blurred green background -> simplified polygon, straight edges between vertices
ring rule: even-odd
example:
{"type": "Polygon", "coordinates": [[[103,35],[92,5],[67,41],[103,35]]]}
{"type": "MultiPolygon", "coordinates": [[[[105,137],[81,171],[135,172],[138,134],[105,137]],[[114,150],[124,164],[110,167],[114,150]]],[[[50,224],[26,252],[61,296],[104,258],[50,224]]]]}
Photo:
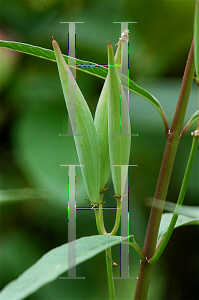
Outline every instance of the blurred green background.
{"type": "MultiPolygon", "coordinates": [[[[55,247],[67,242],[68,228],[67,196],[68,170],[59,164],[79,164],[72,137],[60,137],[59,134],[67,133],[68,118],[56,64],[46,60],[8,50],[1,49],[0,73],[1,79],[0,123],[1,147],[1,289],[34,263],[45,253],[55,247]]],[[[22,42],[46,48],[52,49],[51,39],[52,34],[60,45],[62,52],[68,54],[68,25],[58,23],[62,21],[83,21],[85,24],[76,24],[76,54],[77,58],[103,64],[107,64],[107,45],[108,39],[115,46],[120,36],[120,24],[113,24],[114,21],[137,21],[137,24],[129,24],[130,35],[129,50],[130,78],[154,95],[162,104],[170,126],[177,101],[184,69],[193,34],[194,1],[62,1],[58,0],[42,1],[11,1],[1,1],[0,24],[1,39],[22,42]]],[[[129,179],[130,234],[134,234],[136,240],[142,248],[150,209],[145,204],[144,200],[149,197],[153,197],[165,144],[164,128],[161,118],[155,109],[145,100],[130,92],[130,109],[132,133],[138,133],[138,137],[132,137],[130,164],[137,164],[137,167],[130,168],[129,179]]],[[[198,267],[198,226],[189,226],[176,229],[166,250],[154,269],[150,286],[148,299],[170,300],[198,299],[199,292],[198,285],[199,274],[198,267]]],[[[77,267],[77,276],[85,276],[85,280],[57,280],[43,287],[27,299],[47,300],[52,299],[108,299],[108,290],[105,265],[105,255],[102,253],[77,267]]],[[[192,141],[190,133],[197,125],[193,125],[179,146],[167,199],[176,203],[192,141]]],[[[103,83],[102,79],[77,71],[76,78],[94,117],[95,109],[103,83]]],[[[93,211],[77,211],[77,238],[97,234],[93,211]]],[[[189,205],[198,205],[198,156],[196,156],[184,204],[189,205]]],[[[133,299],[136,281],[130,280],[115,280],[117,299],[133,299]]],[[[85,200],[87,196],[83,183],[81,172],[77,169],[77,206],[90,206],[85,200]]],[[[139,266],[139,256],[130,248],[129,259],[130,263],[129,274],[133,277],[138,276],[139,266]]],[[[194,81],[186,117],[186,122],[197,109],[197,88],[194,81]]],[[[110,179],[108,185],[110,189],[106,195],[106,206],[115,206],[114,193],[110,179]]],[[[105,211],[105,219],[107,230],[111,230],[114,220],[114,212],[105,211]]],[[[119,246],[114,246],[113,251],[113,260],[119,264],[119,246]]],[[[114,275],[119,276],[119,269],[115,268],[114,275]]]]}

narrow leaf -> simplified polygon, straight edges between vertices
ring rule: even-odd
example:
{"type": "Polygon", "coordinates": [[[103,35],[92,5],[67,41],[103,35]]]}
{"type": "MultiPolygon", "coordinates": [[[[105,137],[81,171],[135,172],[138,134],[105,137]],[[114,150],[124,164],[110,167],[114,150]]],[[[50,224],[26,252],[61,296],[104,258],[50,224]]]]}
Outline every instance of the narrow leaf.
{"type": "MultiPolygon", "coordinates": [[[[1,300],[20,300],[25,298],[30,295],[36,291],[44,285],[58,278],[58,276],[62,274],[68,270],[68,243],[61,246],[53,249],[47,253],[43,256],[38,261],[15,280],[10,283],[1,291],[0,296],[1,300]]],[[[107,248],[126,240],[132,237],[108,236],[97,235],[97,236],[84,237],[76,240],[76,265],[77,265],[93,257],[107,248]]],[[[75,266],[75,261],[71,263],[71,267],[75,266]]]]}
{"type": "MultiPolygon", "coordinates": [[[[22,43],[16,42],[4,41],[0,40],[0,47],[6,48],[27,54],[35,56],[52,61],[56,62],[55,56],[53,50],[45,49],[40,47],[22,43]]],[[[122,85],[126,88],[132,91],[140,96],[146,100],[154,106],[159,113],[163,121],[165,129],[165,133],[167,133],[169,129],[167,119],[164,112],[162,107],[158,100],[151,94],[142,88],[137,85],[130,79],[126,76],[122,74],[121,81],[122,79],[122,85]]],[[[76,67],[79,70],[101,78],[105,79],[108,73],[108,69],[100,65],[90,62],[73,58],[76,62],[76,67]]],[[[63,54],[63,56],[67,64],[69,59],[69,57],[63,54]]],[[[70,62],[73,60],[70,58],[70,62]]],[[[73,67],[74,65],[70,67],[73,67]]]]}
{"type": "MultiPolygon", "coordinates": [[[[17,42],[5,41],[0,40],[0,47],[1,47],[13,50],[20,52],[38,57],[49,60],[55,62],[56,62],[56,60],[55,55],[53,50],[43,48],[38,46],[34,46],[29,44],[21,43],[17,42]]],[[[80,70],[104,79],[106,78],[108,72],[107,68],[104,67],[94,63],[70,57],[70,62],[72,62],[72,64],[68,66],[74,67],[74,64],[80,70]]],[[[68,65],[69,57],[70,56],[64,55],[63,55],[64,59],[68,65]]]]}
{"type": "Polygon", "coordinates": [[[143,88],[139,86],[129,78],[126,76],[122,74],[121,77],[121,82],[123,86],[123,87],[127,88],[131,91],[135,93],[143,98],[153,105],[159,113],[163,121],[165,129],[165,134],[167,134],[169,130],[169,127],[167,119],[163,109],[159,101],[151,94],[147,91],[143,89],[143,88]]]}

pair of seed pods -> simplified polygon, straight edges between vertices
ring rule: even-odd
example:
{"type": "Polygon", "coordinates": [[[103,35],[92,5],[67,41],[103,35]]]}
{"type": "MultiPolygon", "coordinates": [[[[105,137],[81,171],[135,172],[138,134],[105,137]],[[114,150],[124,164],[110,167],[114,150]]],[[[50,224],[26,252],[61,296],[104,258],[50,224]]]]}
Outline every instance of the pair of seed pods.
{"type": "Polygon", "coordinates": [[[90,200],[92,204],[98,204],[100,201],[100,191],[104,190],[108,179],[109,173],[111,168],[112,177],[115,193],[119,197],[123,196],[124,186],[121,186],[121,168],[114,165],[128,165],[129,161],[131,137],[130,136],[130,127],[128,107],[124,92],[119,77],[120,71],[119,67],[124,46],[122,40],[118,44],[118,48],[114,59],[113,47],[108,43],[108,74],[101,93],[96,110],[94,121],[88,106],[69,68],[64,59],[58,44],[53,38],[52,42],[54,50],[64,96],[72,128],[75,133],[74,138],[77,152],[80,164],[85,166],[81,167],[83,177],[86,189],[90,200]],[[128,134],[121,134],[121,121],[122,123],[122,131],[128,134]]]}

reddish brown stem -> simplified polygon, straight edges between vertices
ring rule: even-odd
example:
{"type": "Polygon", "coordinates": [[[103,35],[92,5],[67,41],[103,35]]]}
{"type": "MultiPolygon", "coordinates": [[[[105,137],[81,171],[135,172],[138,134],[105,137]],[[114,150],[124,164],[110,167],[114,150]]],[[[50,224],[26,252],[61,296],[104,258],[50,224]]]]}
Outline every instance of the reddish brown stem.
{"type": "MultiPolygon", "coordinates": [[[[180,92],[179,97],[172,124],[171,129],[167,135],[166,145],[161,167],[158,180],[154,197],[154,202],[152,206],[147,229],[143,251],[145,256],[149,261],[155,252],[159,228],[162,214],[170,180],[175,158],[179,142],[185,115],[190,93],[195,69],[194,66],[194,47],[192,42],[183,78],[180,92]],[[159,201],[159,207],[156,206],[159,201]]],[[[141,262],[140,270],[135,294],[135,300],[144,300],[147,298],[148,288],[153,267],[150,263],[144,264],[141,262]]]]}

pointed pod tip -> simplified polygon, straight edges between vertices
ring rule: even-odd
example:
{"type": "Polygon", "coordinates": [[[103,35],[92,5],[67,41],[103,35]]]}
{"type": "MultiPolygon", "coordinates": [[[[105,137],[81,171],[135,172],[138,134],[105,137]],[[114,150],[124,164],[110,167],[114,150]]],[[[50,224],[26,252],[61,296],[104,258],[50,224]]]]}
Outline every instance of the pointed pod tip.
{"type": "Polygon", "coordinates": [[[54,43],[58,44],[56,40],[55,40],[53,36],[52,37],[52,43],[54,43]]]}
{"type": "Polygon", "coordinates": [[[108,52],[113,51],[113,48],[109,41],[108,42],[108,52]]]}
{"type": "Polygon", "coordinates": [[[59,47],[57,42],[52,35],[52,43],[53,47],[59,47]]]}
{"type": "Polygon", "coordinates": [[[114,64],[114,57],[113,48],[109,41],[108,42],[108,60],[109,64],[114,64]]]}

